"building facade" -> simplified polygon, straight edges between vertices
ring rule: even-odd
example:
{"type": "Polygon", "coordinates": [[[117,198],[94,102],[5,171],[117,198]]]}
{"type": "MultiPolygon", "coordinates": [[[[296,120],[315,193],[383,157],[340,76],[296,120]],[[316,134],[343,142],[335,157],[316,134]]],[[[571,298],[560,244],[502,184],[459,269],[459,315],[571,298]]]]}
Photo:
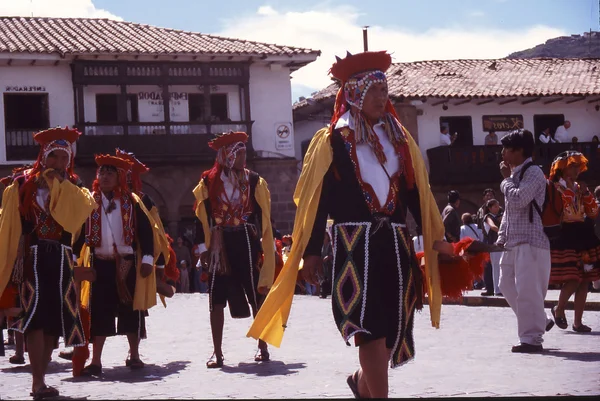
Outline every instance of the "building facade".
{"type": "MultiPolygon", "coordinates": [[[[484,146],[485,136],[493,129],[500,139],[507,131],[520,127],[530,130],[537,136],[548,127],[553,135],[558,126],[569,120],[572,126],[568,131],[570,137],[577,137],[577,143],[567,143],[538,146],[533,159],[547,171],[556,154],[568,149],[578,149],[591,161],[586,181],[591,187],[600,184],[600,155],[597,143],[592,142],[594,136],[600,136],[600,79],[596,71],[600,71],[600,59],[502,59],[498,60],[464,60],[430,61],[394,64],[388,72],[390,95],[401,121],[409,130],[419,145],[429,168],[431,187],[441,209],[446,203],[446,193],[452,189],[460,190],[463,200],[460,212],[475,212],[482,201],[482,191],[487,187],[494,188],[499,198],[501,145],[484,146]],[[457,133],[457,139],[452,146],[440,146],[440,129],[447,126],[450,133],[457,133]]],[[[334,84],[294,104],[294,121],[296,137],[296,157],[300,158],[314,132],[329,122],[338,86],[334,84]]]]}
{"type": "MultiPolygon", "coordinates": [[[[246,41],[103,19],[30,18],[0,16],[0,48],[0,144],[0,175],[7,175],[14,167],[29,163],[36,158],[38,149],[33,140],[34,132],[54,126],[75,126],[83,133],[76,147],[76,166],[86,185],[90,186],[95,174],[94,154],[114,152],[117,147],[133,153],[152,169],[143,178],[145,191],[152,196],[171,235],[193,235],[193,189],[203,171],[213,164],[215,154],[207,145],[214,134],[231,130],[247,132],[250,136],[248,165],[268,178],[272,170],[288,175],[294,183],[297,177],[292,118],[290,73],[318,58],[319,51],[246,41]]],[[[288,213],[293,191],[278,193],[285,185],[272,183],[274,216],[277,227],[290,232],[293,219],[288,213]]]]}

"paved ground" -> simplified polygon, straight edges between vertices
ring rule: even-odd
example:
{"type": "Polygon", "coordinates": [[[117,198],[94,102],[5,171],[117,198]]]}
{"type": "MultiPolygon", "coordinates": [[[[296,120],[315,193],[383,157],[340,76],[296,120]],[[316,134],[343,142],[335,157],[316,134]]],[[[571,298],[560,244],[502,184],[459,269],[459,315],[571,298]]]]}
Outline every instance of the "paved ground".
{"type": "MultiPolygon", "coordinates": [[[[332,322],[330,301],[308,296],[297,296],[282,347],[272,350],[272,362],[260,364],[254,362],[255,342],[244,336],[251,320],[233,320],[227,317],[224,344],[226,367],[221,370],[206,370],[205,363],[212,352],[208,315],[207,295],[203,294],[178,294],[170,301],[167,310],[160,305],[152,309],[148,321],[149,339],[141,343],[142,359],[148,364],[144,370],[132,372],[124,366],[127,350],[126,340],[121,337],[108,340],[105,348],[103,380],[71,378],[70,364],[54,356],[47,382],[60,390],[64,398],[82,399],[195,398],[348,398],[352,395],[345,382],[346,378],[358,365],[357,350],[344,344],[332,322]]],[[[515,319],[510,308],[445,305],[442,310],[441,330],[431,328],[427,307],[416,317],[415,330],[417,353],[415,360],[391,372],[390,387],[392,397],[495,396],[511,396],[600,395],[600,312],[586,312],[584,320],[597,331],[583,335],[555,327],[546,337],[546,353],[538,355],[511,354],[510,347],[517,343],[515,319]]],[[[27,399],[31,384],[29,366],[17,367],[8,363],[8,358],[0,358],[0,399],[27,399]]],[[[567,319],[572,322],[572,311],[567,311],[567,319]]],[[[6,354],[13,355],[10,347],[6,354]]]]}

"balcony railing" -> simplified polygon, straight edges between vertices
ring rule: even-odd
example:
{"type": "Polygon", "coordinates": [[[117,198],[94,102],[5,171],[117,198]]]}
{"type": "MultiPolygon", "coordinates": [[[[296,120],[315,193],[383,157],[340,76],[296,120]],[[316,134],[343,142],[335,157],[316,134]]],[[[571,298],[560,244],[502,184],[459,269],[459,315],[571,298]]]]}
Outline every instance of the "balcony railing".
{"type": "MultiPolygon", "coordinates": [[[[94,154],[105,153],[112,153],[118,147],[134,153],[145,161],[151,162],[194,161],[211,161],[214,157],[214,153],[208,146],[208,142],[212,139],[214,134],[231,130],[248,132],[251,123],[241,122],[229,122],[227,123],[173,123],[169,124],[170,135],[166,135],[167,127],[164,123],[131,123],[120,125],[108,125],[96,123],[87,123],[77,127],[83,134],[78,141],[76,158],[79,163],[93,163],[94,154]]],[[[39,147],[33,139],[33,135],[43,128],[36,130],[12,130],[6,131],[6,141],[7,161],[35,160],[39,152],[39,147]]]]}
{"type": "Polygon", "coordinates": [[[244,122],[218,123],[169,123],[170,134],[166,135],[167,127],[164,123],[130,123],[123,125],[106,125],[95,123],[87,123],[78,128],[84,133],[78,141],[76,161],[80,164],[93,164],[94,154],[105,154],[112,153],[118,147],[133,153],[145,162],[153,163],[192,162],[213,161],[215,154],[208,146],[208,142],[213,138],[213,134],[231,130],[238,131],[248,131],[249,124],[244,122]]]}
{"type": "MultiPolygon", "coordinates": [[[[85,136],[118,136],[127,134],[132,135],[163,135],[167,134],[167,126],[163,123],[138,123],[116,124],[115,125],[96,123],[84,123],[79,128],[85,136]]],[[[179,123],[170,122],[169,126],[170,134],[178,135],[219,133],[231,130],[236,131],[247,131],[249,125],[245,122],[209,123],[199,123],[195,122],[179,123]]]]}
{"type": "MultiPolygon", "coordinates": [[[[502,177],[499,171],[499,164],[502,160],[501,155],[502,146],[497,145],[492,146],[466,146],[462,147],[444,146],[434,148],[427,150],[427,154],[430,167],[430,183],[438,185],[476,184],[500,182],[502,177]]],[[[549,169],[554,158],[560,153],[567,150],[576,150],[584,154],[589,161],[588,169],[590,177],[600,177],[600,150],[597,143],[582,142],[574,144],[569,143],[559,144],[551,144],[536,146],[533,157],[535,163],[541,165],[545,174],[549,174],[549,169]]]]}
{"type": "Polygon", "coordinates": [[[36,159],[39,152],[39,147],[33,139],[33,135],[40,130],[22,129],[16,130],[6,130],[5,138],[7,161],[15,161],[32,160],[36,159]]]}

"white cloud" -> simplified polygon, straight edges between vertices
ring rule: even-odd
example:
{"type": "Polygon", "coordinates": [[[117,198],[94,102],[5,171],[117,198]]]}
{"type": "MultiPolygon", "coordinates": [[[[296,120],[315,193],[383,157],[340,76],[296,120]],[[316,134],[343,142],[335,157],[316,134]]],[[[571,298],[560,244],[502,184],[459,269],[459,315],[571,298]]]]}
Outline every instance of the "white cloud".
{"type": "Polygon", "coordinates": [[[46,17],[76,17],[99,18],[105,18],[121,20],[121,18],[103,9],[99,9],[95,7],[92,0],[0,0],[0,15],[7,16],[23,16],[46,17]]]}
{"type": "Polygon", "coordinates": [[[470,14],[467,14],[471,17],[481,17],[485,16],[485,12],[478,10],[474,10],[468,13],[470,14]]]}
{"type": "MultiPolygon", "coordinates": [[[[353,53],[363,51],[362,29],[358,22],[359,10],[349,6],[332,7],[324,6],[312,10],[280,12],[269,6],[262,6],[256,14],[239,17],[224,21],[224,27],[220,35],[277,44],[310,48],[322,51],[322,55],[314,62],[294,73],[292,84],[320,89],[331,83],[327,73],[335,59],[335,55],[344,56],[347,50],[353,53]]],[[[369,42],[369,50],[386,50],[390,52],[395,62],[404,61],[433,60],[471,58],[475,59],[502,58],[513,52],[530,48],[542,43],[551,38],[566,35],[565,30],[539,25],[524,28],[520,30],[505,30],[482,27],[478,28],[452,27],[432,29],[422,32],[412,32],[399,27],[389,27],[373,26],[368,30],[369,42]]]]}

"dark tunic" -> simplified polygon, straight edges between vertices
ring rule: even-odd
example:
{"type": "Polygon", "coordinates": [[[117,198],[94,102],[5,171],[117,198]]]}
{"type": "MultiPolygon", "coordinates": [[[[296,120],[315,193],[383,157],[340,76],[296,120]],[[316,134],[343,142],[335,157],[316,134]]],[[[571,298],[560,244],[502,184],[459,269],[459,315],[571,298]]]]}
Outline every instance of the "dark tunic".
{"type": "Polygon", "coordinates": [[[385,337],[387,348],[394,350],[391,363],[394,368],[414,357],[414,345],[412,330],[416,296],[412,265],[416,261],[412,244],[405,225],[407,210],[411,212],[419,227],[421,222],[419,195],[417,187],[408,189],[403,175],[399,175],[399,190],[393,214],[386,216],[382,213],[373,214],[366,201],[366,195],[357,178],[347,142],[342,137],[339,130],[334,130],[331,139],[333,161],[324,179],[320,201],[311,237],[304,255],[321,256],[321,252],[328,214],[333,220],[333,248],[334,262],[333,266],[332,307],[335,321],[345,341],[359,332],[357,344],[385,337]]]}

